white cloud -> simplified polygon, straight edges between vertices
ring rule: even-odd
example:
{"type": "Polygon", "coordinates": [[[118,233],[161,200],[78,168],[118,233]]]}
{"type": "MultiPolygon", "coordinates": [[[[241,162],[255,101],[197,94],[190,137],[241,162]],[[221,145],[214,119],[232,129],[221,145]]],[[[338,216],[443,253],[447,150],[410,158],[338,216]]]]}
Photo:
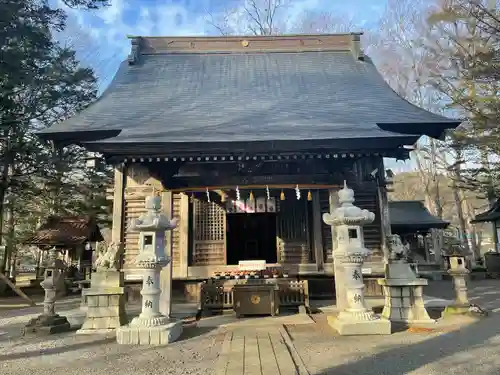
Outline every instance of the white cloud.
{"type": "MultiPolygon", "coordinates": [[[[191,13],[187,5],[180,3],[174,3],[169,0],[146,1],[136,0],[112,0],[112,5],[103,9],[92,11],[84,11],[65,8],[69,15],[68,24],[74,24],[59,37],[74,40],[78,38],[83,41],[81,59],[84,63],[93,67],[104,84],[108,83],[116,70],[120,62],[125,59],[130,50],[130,42],[126,35],[162,36],[169,35],[175,36],[184,35],[205,35],[210,29],[204,9],[199,9],[197,14],[191,13]]],[[[335,8],[343,11],[334,11],[336,18],[350,12],[352,6],[329,0],[284,0],[284,5],[278,17],[278,29],[293,32],[306,12],[331,12],[335,8]]],[[[228,21],[228,27],[237,33],[247,33],[248,29],[243,12],[243,2],[248,0],[238,0],[240,5],[236,4],[233,15],[228,21]]],[[[355,3],[367,2],[376,5],[370,2],[376,0],[350,0],[355,3]]],[[[60,7],[64,7],[61,0],[52,0],[60,7]]],[[[366,15],[361,19],[366,20],[366,15]]],[[[212,32],[216,31],[213,27],[212,32]]]]}

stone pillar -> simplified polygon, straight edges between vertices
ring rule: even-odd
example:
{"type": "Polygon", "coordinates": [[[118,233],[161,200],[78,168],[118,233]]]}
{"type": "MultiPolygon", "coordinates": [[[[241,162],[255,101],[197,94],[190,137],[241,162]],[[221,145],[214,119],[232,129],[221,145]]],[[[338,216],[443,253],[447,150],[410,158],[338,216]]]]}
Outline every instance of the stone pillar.
{"type": "Polygon", "coordinates": [[[171,258],[165,255],[165,232],[174,229],[177,224],[177,219],[169,220],[161,211],[161,202],[160,197],[146,197],[146,204],[147,212],[131,223],[130,230],[139,231],[139,247],[140,251],[135,261],[138,269],[141,270],[143,283],[141,292],[142,298],[142,310],[140,315],[132,320],[129,325],[117,328],[117,343],[122,344],[163,345],[176,341],[182,332],[182,321],[176,321],[160,313],[160,295],[162,291],[160,287],[160,270],[171,262],[171,258]]]}
{"type": "Polygon", "coordinates": [[[64,285],[64,276],[61,271],[61,262],[57,258],[57,250],[53,248],[49,250],[48,265],[45,270],[45,277],[41,284],[45,294],[43,305],[43,313],[37,317],[30,320],[23,330],[24,335],[35,334],[50,334],[64,332],[70,330],[70,325],[66,317],[57,315],[55,312],[55,303],[57,299],[57,293],[64,285]]]}
{"type": "Polygon", "coordinates": [[[363,277],[361,269],[364,261],[369,254],[369,250],[364,247],[363,226],[372,222],[375,218],[374,214],[353,205],[354,200],[354,192],[344,183],[344,188],[338,192],[340,206],[332,212],[323,214],[323,221],[327,224],[335,227],[337,247],[334,253],[334,262],[343,271],[335,277],[336,286],[344,286],[346,306],[338,307],[339,313],[336,318],[328,319],[330,325],[343,335],[391,334],[391,326],[389,320],[381,319],[365,306],[363,277]]]}

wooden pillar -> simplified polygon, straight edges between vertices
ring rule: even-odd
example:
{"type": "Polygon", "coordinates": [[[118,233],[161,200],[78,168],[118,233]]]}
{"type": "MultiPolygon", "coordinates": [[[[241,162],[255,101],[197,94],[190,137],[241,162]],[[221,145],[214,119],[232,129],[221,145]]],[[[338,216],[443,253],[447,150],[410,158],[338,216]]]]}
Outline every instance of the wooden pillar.
{"type": "MultiPolygon", "coordinates": [[[[387,239],[391,234],[391,227],[389,213],[389,207],[387,194],[387,190],[385,186],[377,186],[377,193],[379,206],[379,210],[381,231],[381,248],[383,253],[384,263],[387,264],[389,259],[389,248],[387,239]]],[[[379,179],[379,185],[384,183],[383,179],[379,179]]]]}
{"type": "Polygon", "coordinates": [[[187,194],[182,193],[180,196],[180,207],[179,236],[179,250],[180,254],[179,271],[181,277],[188,277],[189,255],[189,198],[187,194]]]}
{"type": "Polygon", "coordinates": [[[322,216],[320,202],[319,191],[316,190],[312,192],[312,206],[313,224],[312,222],[313,230],[313,242],[316,264],[318,272],[319,271],[323,270],[324,264],[324,252],[322,230],[322,216]]]}
{"type": "Polygon", "coordinates": [[[113,209],[112,224],[111,241],[117,243],[121,243],[123,239],[123,224],[124,206],[124,202],[125,178],[125,170],[123,166],[116,166],[114,170],[114,178],[113,201],[113,209]]]}
{"type": "MultiPolygon", "coordinates": [[[[160,277],[160,286],[161,290],[160,303],[160,312],[164,315],[169,317],[171,316],[172,296],[172,287],[173,265],[172,238],[172,231],[170,230],[165,232],[165,252],[171,259],[170,263],[161,270],[160,277]]],[[[161,194],[162,206],[162,211],[168,218],[172,218],[172,192],[166,191],[161,194]]]]}

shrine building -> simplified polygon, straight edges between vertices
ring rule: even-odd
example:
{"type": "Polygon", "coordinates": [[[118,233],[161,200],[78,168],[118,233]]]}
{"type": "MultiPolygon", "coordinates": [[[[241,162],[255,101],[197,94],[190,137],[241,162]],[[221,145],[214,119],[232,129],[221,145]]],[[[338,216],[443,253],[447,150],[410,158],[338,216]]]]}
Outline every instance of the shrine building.
{"type": "Polygon", "coordinates": [[[332,229],[322,222],[322,215],[337,206],[337,192],[345,182],[355,191],[356,205],[376,213],[376,221],[364,228],[365,244],[373,253],[364,265],[375,274],[383,271],[383,255],[387,248],[385,237],[391,231],[383,158],[408,159],[411,148],[422,135],[441,138],[446,130],[456,128],[460,122],[431,113],[406,101],[388,86],[371,61],[360,49],[359,34],[206,37],[131,37],[131,52],[127,61],[123,62],[110,85],[98,100],[80,113],[43,131],[40,135],[61,145],[76,144],[103,155],[115,168],[112,240],[124,243],[126,279],[138,278],[133,262],[138,250],[138,234],[127,230],[128,222],[144,212],[145,196],[160,193],[166,215],[180,218],[179,224],[167,241],[167,249],[173,253],[173,280],[204,280],[219,272],[230,272],[243,260],[265,260],[268,265],[278,264],[291,276],[333,275],[332,254],[332,229]]]}

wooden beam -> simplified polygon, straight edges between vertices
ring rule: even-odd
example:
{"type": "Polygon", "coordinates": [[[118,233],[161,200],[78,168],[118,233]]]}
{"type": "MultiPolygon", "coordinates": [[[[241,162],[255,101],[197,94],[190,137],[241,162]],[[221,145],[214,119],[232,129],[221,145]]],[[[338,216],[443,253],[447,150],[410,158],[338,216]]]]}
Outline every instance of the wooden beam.
{"type": "MultiPolygon", "coordinates": [[[[165,243],[164,243],[166,255],[170,256],[171,262],[161,270],[160,279],[161,294],[160,301],[160,311],[164,316],[170,317],[172,304],[172,287],[173,265],[172,238],[172,231],[165,231],[165,243]]],[[[163,213],[170,219],[172,216],[172,192],[167,191],[161,193],[162,209],[163,213]]]]}
{"type": "Polygon", "coordinates": [[[331,186],[338,186],[343,184],[344,179],[341,175],[333,176],[331,174],[313,175],[296,174],[292,175],[274,175],[252,176],[234,176],[236,175],[217,176],[173,177],[169,182],[168,189],[172,191],[182,191],[187,190],[191,191],[192,188],[206,189],[208,187],[216,188],[221,188],[225,187],[234,189],[236,185],[240,187],[246,186],[254,188],[262,188],[274,186],[281,188],[294,188],[297,184],[300,186],[314,188],[327,188],[331,186]]]}
{"type": "Polygon", "coordinates": [[[324,262],[324,252],[322,230],[322,216],[320,202],[319,191],[312,191],[312,212],[313,218],[312,222],[313,232],[313,243],[317,268],[318,272],[319,271],[323,270],[324,262]]]}
{"type": "Polygon", "coordinates": [[[13,283],[1,272],[0,273],[0,279],[1,279],[17,294],[22,298],[27,301],[29,306],[36,306],[36,303],[30,298],[19,288],[13,283]]]}
{"type": "MultiPolygon", "coordinates": [[[[234,190],[238,186],[239,189],[244,189],[248,190],[253,189],[296,189],[297,184],[275,184],[264,185],[254,184],[256,185],[224,185],[202,186],[197,186],[181,188],[173,189],[169,191],[176,192],[204,192],[208,189],[209,191],[224,190],[234,190]]],[[[330,184],[326,185],[320,184],[316,185],[308,184],[298,184],[299,188],[302,190],[315,190],[336,188],[340,188],[342,185],[333,184],[335,185],[330,184]]]]}
{"type": "Polygon", "coordinates": [[[189,255],[189,227],[190,229],[189,220],[189,197],[185,194],[181,194],[180,207],[180,214],[179,229],[180,265],[179,263],[181,277],[188,277],[189,255]]]}
{"type": "Polygon", "coordinates": [[[124,201],[125,179],[126,169],[122,166],[116,166],[114,170],[114,178],[113,201],[113,209],[112,226],[111,241],[117,243],[121,243],[123,239],[124,201]]]}

